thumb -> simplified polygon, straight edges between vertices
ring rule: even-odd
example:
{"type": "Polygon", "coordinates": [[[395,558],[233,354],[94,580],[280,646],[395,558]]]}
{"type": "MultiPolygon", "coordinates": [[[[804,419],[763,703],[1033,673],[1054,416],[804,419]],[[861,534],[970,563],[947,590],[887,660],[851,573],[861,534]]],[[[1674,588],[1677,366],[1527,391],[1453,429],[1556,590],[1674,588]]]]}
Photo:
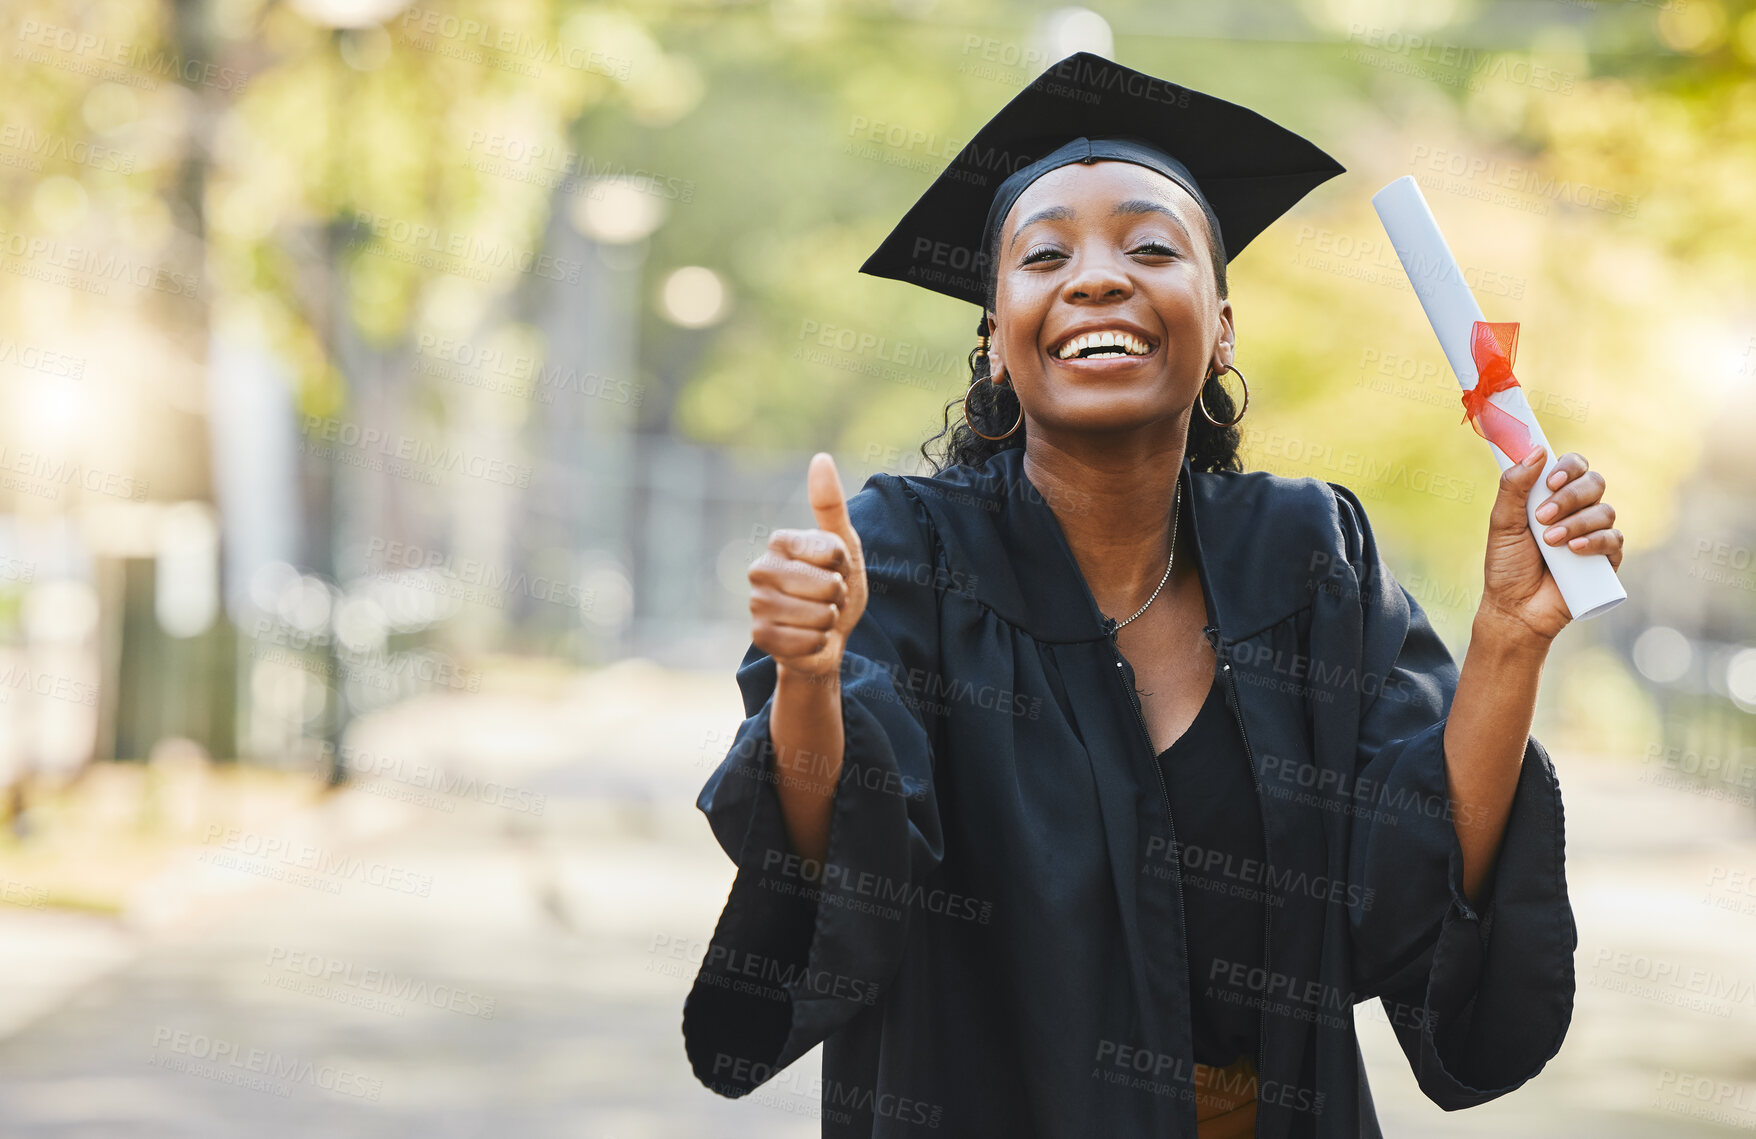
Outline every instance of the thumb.
{"type": "Polygon", "coordinates": [[[1546,447],[1537,443],[1522,461],[1506,469],[1502,474],[1496,499],[1491,512],[1490,525],[1495,528],[1509,530],[1527,530],[1529,525],[1526,507],[1529,496],[1543,469],[1548,453],[1546,447]]]}
{"type": "Polygon", "coordinates": [[[858,537],[852,525],[840,479],[832,456],[826,452],[817,452],[811,460],[808,477],[808,495],[817,528],[842,536],[851,553],[857,550],[858,537]]]}

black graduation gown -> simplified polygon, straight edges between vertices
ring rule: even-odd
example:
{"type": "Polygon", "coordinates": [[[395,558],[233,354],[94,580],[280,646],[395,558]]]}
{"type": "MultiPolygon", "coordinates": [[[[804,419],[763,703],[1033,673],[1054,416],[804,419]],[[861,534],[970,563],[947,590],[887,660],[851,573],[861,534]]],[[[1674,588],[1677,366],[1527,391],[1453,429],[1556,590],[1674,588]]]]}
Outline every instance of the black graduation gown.
{"type": "MultiPolygon", "coordinates": [[[[773,786],[777,773],[767,734],[775,665],[752,646],[737,673],[748,717],[697,801],[738,871],[682,1016],[686,1053],[699,1080],[728,1097],[747,1094],[821,1041],[823,1135],[877,1136],[1196,1137],[1190,999],[1180,874],[1154,873],[1173,847],[1170,814],[1122,658],[1049,505],[1027,479],[1017,449],[931,478],[874,474],[848,504],[868,560],[869,607],[851,635],[840,673],[846,750],[822,866],[791,854],[773,786]]],[[[1547,751],[1529,739],[1499,856],[1479,906],[1465,899],[1441,742],[1459,671],[1418,604],[1389,574],[1357,497],[1336,483],[1262,473],[1195,473],[1185,460],[1180,473],[1218,654],[1239,708],[1262,813],[1271,894],[1266,965],[1220,977],[1261,1010],[1258,1136],[1378,1136],[1351,1013],[1353,1004],[1377,997],[1426,1096],[1448,1110],[1485,1102],[1521,1086],[1558,1051],[1572,1014],[1576,934],[1564,876],[1563,804],[1547,751]]]]}

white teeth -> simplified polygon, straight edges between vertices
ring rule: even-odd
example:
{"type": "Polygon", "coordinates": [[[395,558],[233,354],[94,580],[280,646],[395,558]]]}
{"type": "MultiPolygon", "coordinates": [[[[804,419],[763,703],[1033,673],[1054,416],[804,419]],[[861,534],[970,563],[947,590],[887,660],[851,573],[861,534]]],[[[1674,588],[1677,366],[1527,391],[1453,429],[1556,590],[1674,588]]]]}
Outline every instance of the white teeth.
{"type": "Polygon", "coordinates": [[[1069,359],[1079,355],[1084,350],[1094,348],[1114,348],[1118,351],[1100,353],[1088,358],[1111,357],[1121,355],[1145,355],[1151,350],[1145,342],[1130,334],[1115,330],[1104,330],[1074,337],[1061,346],[1057,354],[1058,359],[1069,359]]]}

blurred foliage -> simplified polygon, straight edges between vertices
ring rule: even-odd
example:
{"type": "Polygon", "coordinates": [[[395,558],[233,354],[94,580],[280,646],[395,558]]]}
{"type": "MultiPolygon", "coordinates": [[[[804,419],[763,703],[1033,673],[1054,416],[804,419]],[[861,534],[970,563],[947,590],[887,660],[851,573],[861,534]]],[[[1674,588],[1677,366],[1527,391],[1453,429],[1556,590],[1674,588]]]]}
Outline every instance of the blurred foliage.
{"type": "MultiPolygon", "coordinates": [[[[198,376],[199,344],[152,355],[144,329],[240,320],[264,331],[287,363],[305,413],[334,414],[361,397],[362,368],[335,349],[353,338],[390,361],[410,417],[459,415],[406,360],[421,333],[541,345],[516,301],[530,274],[436,272],[383,230],[405,225],[498,247],[539,250],[578,192],[492,172],[482,141],[495,135],[689,187],[644,248],[646,290],[677,265],[706,264],[731,283],[731,316],[711,331],[680,330],[642,304],[641,356],[660,398],[644,410],[646,428],[758,453],[830,446],[873,464],[913,470],[915,450],[962,388],[976,312],[931,293],[857,275],[857,266],[972,131],[1041,68],[1035,29],[1048,7],[979,0],[789,0],[744,4],[449,0],[390,12],[379,27],[325,28],[307,14],[342,3],[21,0],[5,7],[0,35],[15,53],[42,24],[205,61],[248,78],[238,84],[119,81],[141,73],[78,53],[0,71],[7,125],[43,136],[96,141],[133,157],[126,172],[47,154],[40,169],[0,168],[0,224],[10,233],[54,233],[200,272],[206,306],[166,319],[163,298],[135,297],[141,323],[108,347],[134,365],[105,383],[125,410],[198,376]],[[452,17],[487,30],[476,39],[443,31],[452,17]],[[686,375],[654,378],[655,363],[681,359],[686,375]]],[[[1756,231],[1747,191],[1756,179],[1756,12],[1746,0],[1649,3],[1330,0],[1209,6],[1102,3],[1122,62],[1249,105],[1315,139],[1350,168],[1259,238],[1232,266],[1241,363],[1252,379],[1248,465],[1354,484],[1402,557],[1463,594],[1479,583],[1480,530],[1497,474],[1481,442],[1461,424],[1454,384],[1367,204],[1377,187],[1443,152],[1497,164],[1493,174],[1427,190],[1459,260],[1519,283],[1518,296],[1481,295],[1490,317],[1524,322],[1518,371],[1525,384],[1583,411],[1544,419],[1552,438],[1607,471],[1636,549],[1665,537],[1667,504],[1716,408],[1745,396],[1756,231]],[[1474,486],[1472,502],[1411,490],[1401,475],[1362,484],[1346,465],[1362,455],[1474,486]],[[1385,356],[1427,368],[1427,386],[1391,399],[1356,382],[1385,356]],[[1588,186],[1637,209],[1580,206],[1541,187],[1588,186]],[[1351,259],[1320,254],[1326,236],[1380,249],[1351,259]],[[1538,67],[1566,84],[1520,81],[1538,67]]],[[[0,281],[13,325],[41,323],[11,281],[0,281]]]]}

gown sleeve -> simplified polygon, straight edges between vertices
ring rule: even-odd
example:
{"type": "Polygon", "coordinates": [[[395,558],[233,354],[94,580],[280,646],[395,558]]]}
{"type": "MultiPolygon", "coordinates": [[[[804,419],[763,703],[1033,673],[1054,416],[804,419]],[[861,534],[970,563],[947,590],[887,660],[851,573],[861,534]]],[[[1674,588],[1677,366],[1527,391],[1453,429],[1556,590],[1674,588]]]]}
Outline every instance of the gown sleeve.
{"type": "Polygon", "coordinates": [[[1459,671],[1416,600],[1392,576],[1378,553],[1363,507],[1347,489],[1333,484],[1344,533],[1359,582],[1362,616],[1362,687],[1350,860],[1350,917],[1355,1001],[1379,997],[1424,1095],[1447,1111],[1468,1107],[1505,1095],[1536,1075],[1561,1046],[1573,1012],[1577,934],[1565,882],[1563,808],[1556,774],[1545,748],[1529,737],[1501,846],[1477,904],[1470,903],[1463,888],[1463,859],[1448,795],[1443,737],[1459,671]]]}
{"type": "Polygon", "coordinates": [[[720,1095],[744,1096],[881,999],[900,964],[911,914],[907,900],[942,858],[943,848],[933,778],[933,742],[939,727],[934,703],[914,695],[938,669],[939,590],[945,584],[933,528],[922,504],[901,479],[879,473],[847,502],[867,562],[868,604],[846,643],[840,674],[845,752],[832,808],[826,855],[821,865],[793,854],[774,785],[789,769],[777,764],[768,730],[777,671],[773,658],[750,646],[736,675],[747,713],[725,758],[696,800],[737,870],[730,893],[685,1005],[682,1026],[687,1056],[698,1079],[720,1095]]]}

